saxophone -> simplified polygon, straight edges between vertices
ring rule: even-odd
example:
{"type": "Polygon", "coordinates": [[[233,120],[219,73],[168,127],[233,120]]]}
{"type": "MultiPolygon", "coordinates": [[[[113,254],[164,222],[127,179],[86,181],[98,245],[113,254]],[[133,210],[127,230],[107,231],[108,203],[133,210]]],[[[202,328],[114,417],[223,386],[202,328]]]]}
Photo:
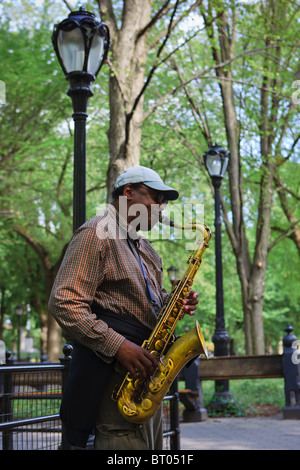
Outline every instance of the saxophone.
{"type": "Polygon", "coordinates": [[[207,350],[201,329],[197,321],[194,329],[189,331],[175,341],[174,332],[177,323],[184,317],[183,306],[183,301],[190,291],[194,279],[202,261],[203,254],[211,237],[211,230],[205,225],[190,224],[185,226],[179,226],[167,218],[160,216],[160,222],[182,229],[200,230],[204,238],[198,241],[198,246],[192,253],[187,262],[188,266],[183,277],[173,288],[164,307],[159,314],[157,323],[148,340],[141,345],[158,360],[158,366],[154,374],[145,380],[139,379],[134,380],[128,372],[119,388],[112,398],[116,401],[120,414],[128,421],[138,424],[148,421],[154,414],[159,407],[166,393],[180,371],[190,360],[203,353],[207,358],[207,350]]]}

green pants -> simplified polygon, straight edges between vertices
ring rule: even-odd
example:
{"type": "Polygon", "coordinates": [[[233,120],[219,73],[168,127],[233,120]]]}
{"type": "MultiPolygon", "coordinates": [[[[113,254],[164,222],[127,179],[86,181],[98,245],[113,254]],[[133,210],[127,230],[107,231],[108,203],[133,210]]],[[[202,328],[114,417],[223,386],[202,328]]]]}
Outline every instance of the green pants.
{"type": "Polygon", "coordinates": [[[148,422],[141,424],[136,424],[126,421],[121,415],[118,410],[116,402],[112,400],[111,396],[115,387],[121,385],[123,378],[115,370],[112,374],[102,401],[97,420],[95,435],[95,442],[94,446],[95,450],[162,450],[162,407],[160,407],[153,417],[148,422]]]}

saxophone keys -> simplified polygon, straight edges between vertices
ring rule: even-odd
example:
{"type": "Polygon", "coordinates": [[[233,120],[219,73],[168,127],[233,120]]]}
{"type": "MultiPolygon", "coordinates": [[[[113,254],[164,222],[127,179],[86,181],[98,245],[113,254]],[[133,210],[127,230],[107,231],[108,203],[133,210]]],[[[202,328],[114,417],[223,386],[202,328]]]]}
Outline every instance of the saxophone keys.
{"type": "MultiPolygon", "coordinates": [[[[172,327],[175,320],[175,317],[170,317],[168,318],[166,323],[167,327],[172,327]]],[[[172,311],[176,312],[174,311],[176,310],[178,313],[178,309],[177,308],[172,311]]]]}
{"type": "Polygon", "coordinates": [[[144,387],[143,383],[138,379],[136,379],[133,384],[133,388],[135,391],[142,392],[144,387]]]}
{"type": "Polygon", "coordinates": [[[154,356],[154,358],[158,359],[159,357],[159,352],[157,350],[153,350],[149,352],[151,353],[150,354],[154,356]]]}
{"type": "Polygon", "coordinates": [[[184,288],[183,291],[183,297],[185,298],[189,292],[189,288],[184,288]]]}
{"type": "Polygon", "coordinates": [[[123,411],[126,415],[130,417],[138,414],[138,412],[135,405],[131,403],[128,403],[123,405],[123,411]]]}
{"type": "Polygon", "coordinates": [[[166,368],[166,365],[163,361],[163,357],[160,358],[160,362],[164,368],[165,366],[166,368]]]}
{"type": "Polygon", "coordinates": [[[158,392],[161,388],[162,384],[161,382],[161,378],[154,378],[156,379],[151,378],[150,381],[149,385],[149,389],[151,393],[155,393],[158,392]]]}
{"type": "Polygon", "coordinates": [[[147,399],[143,399],[142,402],[142,407],[145,411],[151,408],[152,404],[152,401],[150,399],[146,398],[147,399]]]}
{"type": "Polygon", "coordinates": [[[163,371],[165,378],[169,375],[172,370],[174,366],[174,364],[171,358],[170,359],[169,357],[168,362],[167,366],[166,366],[164,371],[163,371]]]}
{"type": "Polygon", "coordinates": [[[155,342],[155,348],[158,352],[159,351],[164,347],[165,342],[161,340],[159,340],[155,342]]]}

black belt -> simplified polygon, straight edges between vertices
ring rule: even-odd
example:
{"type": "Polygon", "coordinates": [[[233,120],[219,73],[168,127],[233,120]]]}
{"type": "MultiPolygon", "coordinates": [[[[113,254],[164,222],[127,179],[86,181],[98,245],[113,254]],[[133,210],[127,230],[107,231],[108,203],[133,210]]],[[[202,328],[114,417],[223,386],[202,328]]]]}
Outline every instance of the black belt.
{"type": "Polygon", "coordinates": [[[133,318],[125,317],[117,315],[108,311],[104,311],[99,307],[93,304],[92,304],[91,308],[92,312],[96,314],[98,319],[102,320],[111,328],[115,331],[123,336],[127,339],[136,344],[141,345],[146,338],[147,340],[150,334],[152,330],[147,327],[137,320],[133,318]]]}

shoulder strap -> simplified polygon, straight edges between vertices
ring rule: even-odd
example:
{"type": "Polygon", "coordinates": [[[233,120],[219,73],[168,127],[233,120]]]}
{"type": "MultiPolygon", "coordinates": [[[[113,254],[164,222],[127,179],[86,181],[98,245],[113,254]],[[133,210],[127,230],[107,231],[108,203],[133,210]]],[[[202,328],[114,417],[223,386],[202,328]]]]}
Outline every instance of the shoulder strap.
{"type": "Polygon", "coordinates": [[[155,298],[152,290],[150,284],[143,262],[138,252],[138,250],[135,250],[128,236],[127,239],[129,246],[139,265],[145,281],[151,302],[155,310],[157,316],[159,314],[160,308],[155,298]]]}

